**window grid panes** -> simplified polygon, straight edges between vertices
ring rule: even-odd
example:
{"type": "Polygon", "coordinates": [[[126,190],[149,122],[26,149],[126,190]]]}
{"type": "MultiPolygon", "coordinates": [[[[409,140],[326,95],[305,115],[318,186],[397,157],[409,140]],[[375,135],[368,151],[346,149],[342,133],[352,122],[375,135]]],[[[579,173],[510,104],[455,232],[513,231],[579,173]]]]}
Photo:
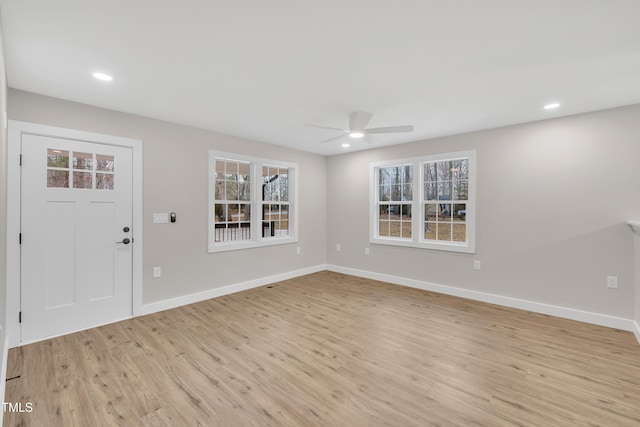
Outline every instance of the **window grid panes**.
{"type": "Polygon", "coordinates": [[[115,171],[114,156],[101,154],[95,154],[96,188],[99,189],[114,190],[114,175],[115,171]]]}
{"type": "Polygon", "coordinates": [[[297,241],[297,189],[297,164],[231,153],[226,153],[209,150],[209,235],[208,244],[209,252],[217,252],[290,243],[297,241]]]}
{"type": "Polygon", "coordinates": [[[214,241],[219,242],[243,240],[248,240],[252,238],[251,223],[251,190],[250,186],[251,176],[251,163],[231,159],[215,158],[214,187],[214,226],[215,230],[214,241]]]}
{"type": "Polygon", "coordinates": [[[277,166],[263,165],[262,170],[262,238],[283,237],[290,235],[289,226],[289,169],[277,166]]]}
{"type": "Polygon", "coordinates": [[[56,149],[47,149],[47,187],[52,188],[69,188],[69,151],[56,149]]]}
{"type": "Polygon", "coordinates": [[[412,211],[413,189],[413,165],[399,165],[387,167],[377,169],[378,194],[377,197],[377,221],[378,225],[377,230],[378,236],[383,237],[387,237],[412,239],[412,211]]]}
{"type": "Polygon", "coordinates": [[[52,188],[65,188],[110,190],[114,190],[114,157],[110,155],[99,154],[80,152],[49,148],[47,151],[47,187],[52,188]]]}
{"type": "Polygon", "coordinates": [[[475,196],[476,156],[475,149],[457,152],[437,154],[397,160],[382,161],[370,164],[370,243],[469,253],[475,253],[475,196]]]}
{"type": "Polygon", "coordinates": [[[467,242],[467,227],[466,220],[469,191],[469,158],[436,161],[423,163],[424,215],[423,235],[425,240],[449,242],[467,242]]]}

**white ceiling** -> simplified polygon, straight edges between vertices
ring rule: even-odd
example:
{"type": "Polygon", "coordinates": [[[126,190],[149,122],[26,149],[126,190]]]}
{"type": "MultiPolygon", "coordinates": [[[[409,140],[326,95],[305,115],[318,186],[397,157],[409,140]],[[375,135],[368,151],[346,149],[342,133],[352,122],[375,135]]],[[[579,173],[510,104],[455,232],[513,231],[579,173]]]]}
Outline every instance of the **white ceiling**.
{"type": "MultiPolygon", "coordinates": [[[[304,126],[309,123],[346,128],[348,113],[359,110],[374,113],[369,127],[414,124],[414,133],[378,136],[379,145],[394,144],[636,103],[640,103],[640,1],[636,0],[394,0],[330,0],[316,1],[286,0],[108,0],[0,0],[9,87],[328,155],[345,151],[340,142],[318,143],[339,133],[304,126]],[[110,83],[96,81],[90,73],[100,70],[115,77],[110,83]],[[541,106],[554,100],[563,104],[555,111],[544,111],[541,106]]],[[[355,140],[349,150],[371,148],[367,143],[355,140]]]]}

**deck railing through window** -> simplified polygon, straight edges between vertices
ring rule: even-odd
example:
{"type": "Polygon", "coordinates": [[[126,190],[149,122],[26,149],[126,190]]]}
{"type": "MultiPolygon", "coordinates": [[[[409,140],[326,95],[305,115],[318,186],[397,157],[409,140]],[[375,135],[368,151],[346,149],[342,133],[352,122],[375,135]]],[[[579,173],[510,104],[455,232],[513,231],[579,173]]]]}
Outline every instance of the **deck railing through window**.
{"type": "MultiPolygon", "coordinates": [[[[215,223],[215,242],[237,241],[242,240],[247,240],[251,239],[251,224],[247,222],[236,222],[232,223],[215,223]]],[[[279,234],[275,228],[275,221],[262,221],[262,237],[273,237],[279,234]]]]}

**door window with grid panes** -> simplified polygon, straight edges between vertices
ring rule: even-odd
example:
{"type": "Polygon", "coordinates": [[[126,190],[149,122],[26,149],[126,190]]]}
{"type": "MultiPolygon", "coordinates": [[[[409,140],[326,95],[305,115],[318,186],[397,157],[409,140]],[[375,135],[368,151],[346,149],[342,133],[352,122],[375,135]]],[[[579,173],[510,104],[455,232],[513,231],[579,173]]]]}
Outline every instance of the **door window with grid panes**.
{"type": "Polygon", "coordinates": [[[91,189],[110,190],[114,190],[114,156],[111,155],[70,151],[54,148],[48,148],[47,153],[47,188],[56,188],[91,189]]]}

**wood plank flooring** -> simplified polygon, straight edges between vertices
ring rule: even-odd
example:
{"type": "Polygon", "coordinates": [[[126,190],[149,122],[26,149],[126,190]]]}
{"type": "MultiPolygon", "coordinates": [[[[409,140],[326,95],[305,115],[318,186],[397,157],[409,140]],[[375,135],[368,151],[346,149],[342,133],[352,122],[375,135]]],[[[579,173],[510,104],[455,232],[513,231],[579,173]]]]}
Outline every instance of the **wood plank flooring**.
{"type": "Polygon", "coordinates": [[[329,272],[323,272],[10,350],[8,379],[5,401],[33,403],[32,413],[4,413],[5,426],[502,426],[640,426],[640,346],[631,333],[329,272]]]}

